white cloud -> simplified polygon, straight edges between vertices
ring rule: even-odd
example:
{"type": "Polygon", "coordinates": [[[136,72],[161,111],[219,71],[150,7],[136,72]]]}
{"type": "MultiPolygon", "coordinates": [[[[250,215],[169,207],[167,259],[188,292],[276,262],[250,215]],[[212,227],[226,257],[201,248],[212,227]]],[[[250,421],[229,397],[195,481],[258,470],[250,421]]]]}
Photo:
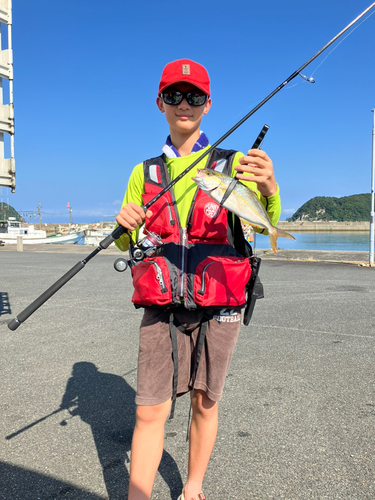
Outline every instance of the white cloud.
{"type": "Polygon", "coordinates": [[[296,210],[297,209],[292,208],[290,209],[286,209],[282,210],[282,213],[287,214],[285,215],[294,214],[296,210]]]}

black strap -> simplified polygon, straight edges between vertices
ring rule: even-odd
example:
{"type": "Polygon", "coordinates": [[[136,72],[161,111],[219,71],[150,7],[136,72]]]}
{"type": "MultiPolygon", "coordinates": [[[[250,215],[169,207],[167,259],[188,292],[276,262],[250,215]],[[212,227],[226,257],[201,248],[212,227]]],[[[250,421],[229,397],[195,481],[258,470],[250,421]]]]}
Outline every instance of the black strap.
{"type": "MultiPolygon", "coordinates": [[[[178,377],[178,355],[177,336],[176,327],[174,324],[174,317],[171,311],[169,318],[169,326],[172,345],[172,356],[174,369],[173,372],[173,380],[172,401],[169,419],[170,420],[174,418],[174,414],[177,395],[178,377]]],[[[194,393],[194,386],[196,378],[206,336],[206,333],[209,320],[203,316],[200,325],[198,336],[197,352],[196,359],[192,381],[192,390],[191,401],[194,393]]],[[[191,402],[190,405],[188,420],[187,441],[189,436],[189,428],[192,406],[191,402]]]]}
{"type": "Polygon", "coordinates": [[[263,286],[258,275],[261,262],[260,258],[253,256],[251,259],[251,263],[252,271],[250,279],[246,286],[247,298],[246,305],[244,313],[243,321],[244,325],[248,326],[250,322],[254,309],[256,300],[264,297],[264,293],[263,286]]]}
{"type": "Polygon", "coordinates": [[[172,357],[174,369],[173,374],[173,388],[171,409],[169,418],[170,420],[174,418],[174,414],[177,394],[178,376],[178,356],[177,337],[176,328],[174,324],[174,318],[173,313],[170,313],[169,320],[170,334],[172,345],[172,357]]]}
{"type": "Polygon", "coordinates": [[[192,391],[189,411],[188,420],[186,440],[187,442],[189,438],[189,431],[191,415],[192,407],[192,401],[194,394],[194,387],[197,375],[199,364],[205,341],[207,328],[209,320],[203,316],[200,324],[198,344],[197,345],[197,352],[195,365],[194,369],[194,373],[192,379],[192,391]]]}
{"type": "Polygon", "coordinates": [[[223,196],[221,201],[219,202],[222,207],[228,198],[236,186],[238,182],[238,180],[237,178],[233,178],[230,184],[226,190],[223,196]]]}

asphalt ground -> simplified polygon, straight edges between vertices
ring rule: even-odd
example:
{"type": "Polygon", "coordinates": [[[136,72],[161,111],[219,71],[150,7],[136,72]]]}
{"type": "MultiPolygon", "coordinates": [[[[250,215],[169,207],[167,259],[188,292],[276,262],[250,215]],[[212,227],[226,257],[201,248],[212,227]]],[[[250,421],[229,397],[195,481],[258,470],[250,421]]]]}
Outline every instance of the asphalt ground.
{"type": "MultiPolygon", "coordinates": [[[[341,499],[358,500],[375,498],[374,460],[375,446],[374,348],[375,334],[375,269],[347,263],[317,262],[313,259],[293,260],[280,254],[277,258],[264,254],[260,274],[265,290],[265,298],[258,301],[250,327],[243,326],[227,378],[223,397],[219,406],[220,420],[218,437],[204,483],[207,500],[250,499],[341,499]]],[[[113,248],[103,251],[13,333],[6,324],[93,249],[79,246],[34,251],[25,245],[23,253],[0,247],[0,331],[1,341],[0,500],[125,500],[128,481],[130,442],[134,423],[138,330],[142,312],[131,305],[132,286],[130,272],[117,273],[112,266],[118,252],[113,248]],[[62,402],[73,410],[59,410],[62,402]]],[[[177,401],[175,420],[167,423],[163,457],[151,499],[177,499],[186,476],[187,453],[186,434],[189,400],[185,395],[177,401]]]]}
{"type": "MultiPolygon", "coordinates": [[[[364,265],[368,265],[370,260],[369,256],[369,252],[361,251],[333,251],[311,250],[289,250],[279,249],[276,257],[270,249],[257,249],[257,255],[264,260],[293,260],[304,261],[333,262],[350,263],[364,265]]],[[[97,247],[95,246],[90,246],[71,244],[54,245],[52,244],[39,244],[31,245],[25,244],[23,247],[23,252],[30,253],[70,253],[87,256],[97,247]]],[[[105,255],[122,255],[113,243],[109,248],[105,250],[105,255]]],[[[16,245],[6,245],[0,246],[0,252],[16,252],[16,245]]]]}

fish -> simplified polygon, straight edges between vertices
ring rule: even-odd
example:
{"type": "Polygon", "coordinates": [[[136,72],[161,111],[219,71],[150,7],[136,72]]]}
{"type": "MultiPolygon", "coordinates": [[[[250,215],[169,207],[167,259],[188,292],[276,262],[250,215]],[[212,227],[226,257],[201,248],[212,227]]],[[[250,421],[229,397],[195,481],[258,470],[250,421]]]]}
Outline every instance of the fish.
{"type": "MultiPolygon", "coordinates": [[[[292,235],[272,225],[269,218],[266,210],[258,198],[256,193],[241,182],[239,180],[233,190],[222,206],[239,217],[241,219],[254,227],[260,227],[268,230],[271,247],[274,253],[277,254],[277,237],[283,237],[295,240],[292,235]]],[[[197,175],[191,179],[197,184],[199,188],[209,195],[213,199],[220,204],[227,189],[232,182],[233,178],[225,174],[209,169],[197,169],[197,175]]]]}

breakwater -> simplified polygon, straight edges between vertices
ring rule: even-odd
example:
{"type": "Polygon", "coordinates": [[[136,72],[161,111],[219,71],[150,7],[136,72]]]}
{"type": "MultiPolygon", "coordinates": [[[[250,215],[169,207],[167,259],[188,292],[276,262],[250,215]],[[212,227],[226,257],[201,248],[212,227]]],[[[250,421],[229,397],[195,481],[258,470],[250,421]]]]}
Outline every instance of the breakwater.
{"type": "Polygon", "coordinates": [[[281,221],[276,226],[288,232],[346,232],[344,231],[353,232],[370,232],[370,222],[347,222],[325,221],[297,221],[293,222],[281,221]]]}

